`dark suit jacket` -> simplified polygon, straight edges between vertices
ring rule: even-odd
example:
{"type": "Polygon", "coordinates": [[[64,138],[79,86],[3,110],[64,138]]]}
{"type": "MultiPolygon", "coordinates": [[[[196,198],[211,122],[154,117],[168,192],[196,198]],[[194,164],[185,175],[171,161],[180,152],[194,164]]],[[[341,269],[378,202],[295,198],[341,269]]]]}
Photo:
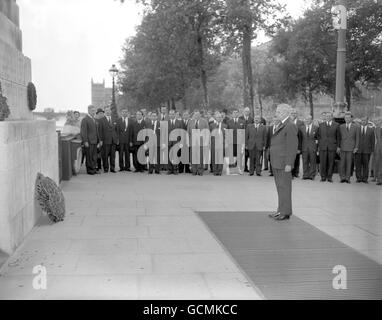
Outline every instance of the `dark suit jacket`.
{"type": "Polygon", "coordinates": [[[244,122],[245,126],[245,130],[247,128],[249,124],[253,124],[254,122],[254,120],[252,116],[249,116],[247,120],[246,120],[244,116],[241,116],[240,119],[244,122]]]}
{"type": "Polygon", "coordinates": [[[118,139],[120,144],[131,144],[129,143],[133,141],[133,139],[132,135],[134,122],[132,119],[128,119],[128,126],[126,129],[126,125],[122,117],[117,120],[116,131],[117,129],[118,139]]]}
{"type": "Polygon", "coordinates": [[[255,148],[259,150],[263,150],[264,147],[266,147],[267,141],[267,129],[264,125],[260,125],[257,131],[255,125],[256,124],[250,124],[247,126],[246,135],[246,146],[248,150],[251,150],[255,148]]]}
{"type": "Polygon", "coordinates": [[[307,131],[307,127],[308,126],[304,125],[299,128],[301,139],[301,146],[300,150],[303,152],[312,151],[317,151],[317,142],[316,144],[317,137],[318,127],[312,125],[310,134],[308,136],[307,131]]]}
{"type": "MultiPolygon", "coordinates": [[[[213,131],[214,133],[214,130],[219,129],[219,124],[215,122],[210,125],[211,137],[211,147],[214,151],[215,147],[215,138],[212,134],[213,131]]],[[[221,126],[223,142],[223,148],[224,150],[225,142],[225,130],[227,129],[227,125],[222,122],[221,126]]]]}
{"type": "Polygon", "coordinates": [[[178,129],[182,129],[182,121],[176,119],[174,125],[173,125],[171,120],[168,120],[168,129],[169,143],[169,147],[171,147],[173,146],[181,140],[181,139],[180,135],[177,139],[177,141],[170,141],[170,135],[172,131],[178,129]]]}
{"type": "Polygon", "coordinates": [[[233,143],[234,145],[238,144],[237,139],[238,130],[241,129],[245,130],[245,121],[239,118],[238,119],[237,123],[235,123],[234,119],[230,119],[228,122],[228,129],[234,130],[233,131],[233,143]]]}
{"type": "Polygon", "coordinates": [[[317,138],[319,145],[319,150],[326,151],[324,150],[331,151],[336,151],[339,146],[340,135],[339,124],[334,121],[332,121],[332,126],[328,127],[326,122],[321,123],[318,130],[317,134],[317,138]]]}
{"type": "Polygon", "coordinates": [[[111,121],[111,125],[108,121],[106,117],[103,117],[99,122],[99,138],[105,145],[118,144],[118,140],[117,125],[115,121],[114,123],[112,119],[111,121]]]}
{"type": "Polygon", "coordinates": [[[349,133],[346,128],[346,124],[342,124],[340,127],[340,138],[339,145],[341,149],[341,151],[349,152],[353,152],[355,148],[358,148],[359,144],[359,128],[357,124],[352,123],[350,129],[349,133]]]}
{"type": "Polygon", "coordinates": [[[86,115],[83,119],[81,123],[81,138],[83,143],[87,142],[90,144],[94,144],[92,145],[98,144],[99,140],[98,131],[97,127],[96,120],[92,118],[88,115],[86,115]]]}
{"type": "MultiPolygon", "coordinates": [[[[157,124],[155,132],[156,137],[157,141],[157,147],[158,149],[161,145],[161,140],[160,142],[161,136],[161,121],[157,120],[157,124]]],[[[154,125],[151,120],[150,122],[147,122],[146,127],[148,129],[155,130],[154,125]]]]}
{"type": "Polygon", "coordinates": [[[376,138],[375,147],[375,151],[374,149],[375,155],[379,155],[382,156],[382,127],[377,127],[375,130],[375,140],[376,138]]]}
{"type": "Polygon", "coordinates": [[[140,131],[146,129],[146,124],[144,120],[141,120],[141,121],[140,125],[137,120],[133,123],[132,130],[132,141],[134,146],[140,146],[144,144],[146,142],[144,141],[138,141],[138,135],[140,131]]]}
{"type": "Polygon", "coordinates": [[[288,165],[293,167],[295,161],[298,145],[297,128],[288,118],[284,123],[280,125],[278,129],[275,133],[271,138],[270,154],[271,160],[271,164],[274,169],[278,169],[282,170],[288,165]]]}
{"type": "Polygon", "coordinates": [[[370,127],[367,127],[366,135],[363,134],[361,128],[362,130],[362,126],[360,129],[359,146],[358,153],[370,154],[374,152],[375,144],[375,129],[370,127]]]}
{"type": "MultiPolygon", "coordinates": [[[[192,146],[192,130],[195,129],[196,129],[196,121],[193,119],[189,121],[187,130],[189,139],[189,146],[192,146]]],[[[204,118],[200,118],[199,123],[198,129],[201,130],[201,131],[205,129],[209,130],[209,126],[208,122],[204,118]]],[[[199,146],[200,144],[200,142],[196,142],[198,143],[199,146]]],[[[202,131],[202,137],[204,137],[202,131]]]]}

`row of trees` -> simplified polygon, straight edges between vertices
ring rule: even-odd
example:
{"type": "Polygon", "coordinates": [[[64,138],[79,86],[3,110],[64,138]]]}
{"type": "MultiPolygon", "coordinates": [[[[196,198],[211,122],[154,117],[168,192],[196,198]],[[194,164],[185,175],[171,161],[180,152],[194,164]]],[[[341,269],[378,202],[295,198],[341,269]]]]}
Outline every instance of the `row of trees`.
{"type": "MultiPolygon", "coordinates": [[[[285,12],[284,8],[277,1],[247,0],[173,0],[138,0],[145,8],[144,18],[135,36],[127,39],[124,49],[124,57],[121,63],[123,70],[120,80],[120,88],[128,101],[154,108],[166,102],[170,107],[180,102],[185,109],[196,105],[208,108],[238,106],[250,107],[253,111],[255,102],[261,106],[264,98],[272,98],[276,103],[301,97],[310,104],[313,113],[314,95],[318,93],[334,94],[336,61],[336,33],[333,29],[331,11],[335,0],[316,0],[302,18],[294,22],[285,12]],[[272,42],[260,50],[252,47],[252,42],[261,30],[272,38],[272,42]]],[[[346,78],[347,99],[350,107],[351,95],[359,81],[368,86],[378,86],[382,80],[382,7],[378,0],[349,0],[348,60],[346,78]]]]}

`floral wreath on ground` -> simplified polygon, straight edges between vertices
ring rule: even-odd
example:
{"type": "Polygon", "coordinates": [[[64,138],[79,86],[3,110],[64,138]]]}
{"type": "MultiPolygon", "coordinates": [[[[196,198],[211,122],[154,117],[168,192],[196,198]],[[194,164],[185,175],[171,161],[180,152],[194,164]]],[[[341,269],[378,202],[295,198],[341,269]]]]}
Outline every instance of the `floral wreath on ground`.
{"type": "Polygon", "coordinates": [[[3,97],[1,83],[0,81],[0,121],[5,119],[9,117],[10,113],[10,111],[9,107],[7,103],[7,99],[4,95],[3,97]]]}
{"type": "Polygon", "coordinates": [[[35,110],[36,109],[37,101],[37,95],[35,85],[31,82],[29,82],[27,88],[28,102],[28,106],[31,111],[35,110]]]}

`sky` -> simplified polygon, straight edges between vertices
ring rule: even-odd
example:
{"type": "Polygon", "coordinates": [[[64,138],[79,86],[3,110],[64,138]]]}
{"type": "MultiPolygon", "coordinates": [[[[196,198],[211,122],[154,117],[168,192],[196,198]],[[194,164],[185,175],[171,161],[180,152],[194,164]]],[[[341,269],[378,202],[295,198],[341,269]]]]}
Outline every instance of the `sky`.
{"type": "MultiPolygon", "coordinates": [[[[20,10],[20,23],[23,34],[23,53],[32,60],[32,80],[36,86],[38,97],[38,111],[42,111],[46,108],[53,108],[57,111],[74,110],[85,112],[91,101],[91,78],[98,82],[106,81],[106,86],[111,86],[111,79],[108,71],[112,64],[117,64],[122,57],[122,47],[126,39],[134,35],[136,26],[138,26],[142,18],[142,8],[132,0],[127,0],[123,5],[117,0],[17,0],[20,10]]],[[[287,11],[294,17],[300,16],[306,6],[305,0],[280,0],[287,5],[287,11]]]]}

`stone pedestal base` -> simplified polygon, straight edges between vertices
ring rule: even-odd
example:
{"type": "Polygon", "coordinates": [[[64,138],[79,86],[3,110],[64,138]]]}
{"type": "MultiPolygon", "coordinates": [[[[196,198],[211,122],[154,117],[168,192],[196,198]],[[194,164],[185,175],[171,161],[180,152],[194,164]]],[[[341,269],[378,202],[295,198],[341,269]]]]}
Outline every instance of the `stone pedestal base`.
{"type": "Polygon", "coordinates": [[[12,121],[10,122],[0,122],[0,249],[9,254],[13,253],[34,226],[41,215],[41,211],[38,204],[35,201],[35,184],[38,171],[58,182],[58,146],[56,128],[54,121],[12,121]]]}

